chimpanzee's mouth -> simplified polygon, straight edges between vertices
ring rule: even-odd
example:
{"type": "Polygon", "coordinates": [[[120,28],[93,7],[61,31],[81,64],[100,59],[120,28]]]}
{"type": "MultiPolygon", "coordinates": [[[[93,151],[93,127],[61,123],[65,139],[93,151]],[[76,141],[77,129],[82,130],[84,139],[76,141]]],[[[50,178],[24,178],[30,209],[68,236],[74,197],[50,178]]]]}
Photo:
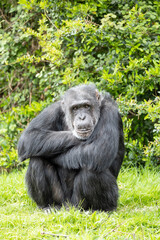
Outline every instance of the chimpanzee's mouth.
{"type": "Polygon", "coordinates": [[[91,136],[89,135],[91,135],[93,130],[90,128],[83,128],[81,129],[74,129],[73,133],[75,137],[76,136],[78,139],[85,140],[91,136]]]}
{"type": "Polygon", "coordinates": [[[81,130],[77,130],[77,133],[81,135],[85,135],[91,133],[92,130],[90,129],[79,129],[81,130]]]}
{"type": "Polygon", "coordinates": [[[84,129],[82,130],[81,128],[80,132],[78,129],[77,134],[78,138],[82,139],[83,140],[84,140],[90,137],[90,136],[92,132],[92,130],[90,129],[86,129],[88,130],[84,129]]]}

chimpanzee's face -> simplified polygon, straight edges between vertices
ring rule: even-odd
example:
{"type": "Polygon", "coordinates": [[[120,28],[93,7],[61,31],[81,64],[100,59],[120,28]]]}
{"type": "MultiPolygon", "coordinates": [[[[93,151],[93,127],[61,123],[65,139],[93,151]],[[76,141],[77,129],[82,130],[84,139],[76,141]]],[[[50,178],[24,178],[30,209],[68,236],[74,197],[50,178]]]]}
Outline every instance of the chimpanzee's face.
{"type": "Polygon", "coordinates": [[[84,140],[90,137],[99,119],[100,113],[100,103],[99,98],[96,91],[93,93],[86,91],[87,89],[84,88],[83,91],[76,91],[76,87],[74,91],[72,90],[74,89],[68,91],[66,96],[64,97],[63,104],[63,109],[65,113],[66,122],[69,128],[73,133],[73,135],[79,139],[84,140]]]}
{"type": "Polygon", "coordinates": [[[78,138],[81,139],[87,139],[92,133],[97,122],[93,114],[93,108],[92,104],[88,101],[87,101],[83,100],[85,101],[74,103],[70,106],[70,113],[71,117],[73,134],[78,138]]]}

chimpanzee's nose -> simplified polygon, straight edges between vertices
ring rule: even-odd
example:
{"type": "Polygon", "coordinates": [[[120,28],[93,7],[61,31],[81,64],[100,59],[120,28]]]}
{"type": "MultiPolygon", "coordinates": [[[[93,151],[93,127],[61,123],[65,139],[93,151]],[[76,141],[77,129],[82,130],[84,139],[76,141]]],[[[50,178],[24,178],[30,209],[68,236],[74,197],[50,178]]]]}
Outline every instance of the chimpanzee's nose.
{"type": "Polygon", "coordinates": [[[86,115],[83,114],[79,116],[80,121],[81,120],[85,120],[86,116],[86,115]]]}

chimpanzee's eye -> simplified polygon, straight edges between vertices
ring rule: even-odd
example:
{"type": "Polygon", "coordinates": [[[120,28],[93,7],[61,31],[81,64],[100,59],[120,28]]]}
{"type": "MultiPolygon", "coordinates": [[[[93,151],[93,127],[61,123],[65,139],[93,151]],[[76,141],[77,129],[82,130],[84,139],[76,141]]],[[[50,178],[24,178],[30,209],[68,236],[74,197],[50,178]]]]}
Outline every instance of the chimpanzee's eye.
{"type": "Polygon", "coordinates": [[[90,110],[91,107],[89,106],[91,105],[85,104],[84,107],[85,109],[90,110]]]}
{"type": "Polygon", "coordinates": [[[78,110],[78,108],[79,107],[75,106],[71,109],[74,111],[78,110]]]}

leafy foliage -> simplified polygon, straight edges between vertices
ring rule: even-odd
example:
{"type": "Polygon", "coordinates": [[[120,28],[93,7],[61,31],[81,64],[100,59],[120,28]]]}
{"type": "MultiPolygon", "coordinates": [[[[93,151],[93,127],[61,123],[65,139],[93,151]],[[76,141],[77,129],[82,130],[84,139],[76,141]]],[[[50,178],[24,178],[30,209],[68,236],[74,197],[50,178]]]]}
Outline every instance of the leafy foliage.
{"type": "Polygon", "coordinates": [[[11,3],[5,2],[1,4],[0,56],[1,60],[0,69],[0,91],[1,101],[0,105],[1,111],[0,120],[1,166],[8,168],[17,166],[17,157],[15,148],[19,134],[26,125],[38,112],[51,102],[57,99],[64,90],[71,86],[83,83],[94,82],[100,90],[109,91],[116,99],[123,117],[124,125],[126,149],[125,165],[156,165],[160,163],[160,127],[159,123],[160,103],[159,95],[160,71],[160,10],[158,1],[139,1],[135,5],[135,1],[115,1],[107,0],[86,2],[86,1],[57,1],[43,0],[39,1],[33,0],[19,0],[18,5],[15,1],[11,3]]]}

